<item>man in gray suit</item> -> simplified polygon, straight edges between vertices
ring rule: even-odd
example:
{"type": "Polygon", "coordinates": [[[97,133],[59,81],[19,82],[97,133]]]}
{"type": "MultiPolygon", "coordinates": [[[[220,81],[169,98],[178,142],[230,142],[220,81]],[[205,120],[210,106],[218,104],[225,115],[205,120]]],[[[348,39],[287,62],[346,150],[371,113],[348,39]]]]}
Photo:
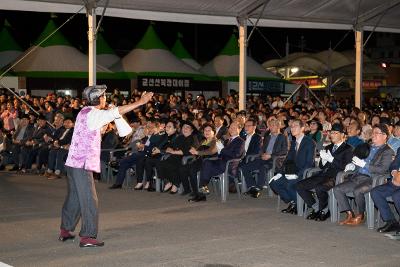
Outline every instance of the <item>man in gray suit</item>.
{"type": "Polygon", "coordinates": [[[386,143],[389,136],[389,130],[386,124],[378,124],[374,126],[372,134],[372,143],[368,157],[363,160],[355,156],[352,159],[352,164],[358,167],[358,169],[355,174],[351,176],[348,180],[334,187],[334,193],[337,200],[340,212],[346,212],[347,216],[345,220],[341,221],[339,225],[359,225],[364,221],[365,203],[364,194],[371,190],[373,178],[378,175],[387,174],[389,175],[389,169],[394,153],[390,146],[386,143]],[[356,216],[351,208],[349,201],[346,194],[352,192],[353,192],[358,209],[358,213],[356,216]]]}
{"type": "Polygon", "coordinates": [[[241,167],[243,175],[246,181],[246,185],[250,189],[245,193],[255,198],[258,198],[262,189],[265,184],[266,173],[267,169],[271,169],[273,164],[273,157],[282,157],[281,161],[276,163],[280,166],[277,167],[280,168],[288,151],[288,144],[287,137],[280,132],[280,127],[281,125],[279,120],[275,119],[268,121],[268,126],[269,132],[265,133],[263,145],[261,149],[261,156],[253,161],[242,165],[241,167]],[[257,184],[252,174],[253,170],[259,170],[257,184]]]}

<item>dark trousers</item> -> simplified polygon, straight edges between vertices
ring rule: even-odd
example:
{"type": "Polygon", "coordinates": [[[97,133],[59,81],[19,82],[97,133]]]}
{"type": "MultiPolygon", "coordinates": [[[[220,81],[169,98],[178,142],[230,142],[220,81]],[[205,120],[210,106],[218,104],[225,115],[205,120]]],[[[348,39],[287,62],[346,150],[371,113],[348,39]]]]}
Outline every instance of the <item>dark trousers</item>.
{"type": "Polygon", "coordinates": [[[41,169],[43,165],[48,165],[49,153],[50,149],[48,145],[44,145],[38,149],[37,156],[37,169],[41,169]]]}
{"type": "Polygon", "coordinates": [[[64,149],[59,149],[57,150],[56,151],[56,160],[55,169],[53,170],[57,171],[57,169],[61,173],[65,171],[65,164],[68,154],[68,150],[64,149]]]}
{"type": "Polygon", "coordinates": [[[152,157],[150,158],[146,158],[145,163],[144,161],[144,166],[146,177],[146,181],[149,181],[151,184],[154,174],[154,170],[153,170],[160,161],[160,158],[162,157],[152,157]]]}
{"type": "Polygon", "coordinates": [[[364,194],[370,190],[372,185],[372,178],[368,176],[360,174],[355,174],[349,178],[349,180],[338,185],[333,188],[335,197],[338,202],[339,211],[342,212],[347,211],[351,211],[351,208],[348,197],[345,195],[348,193],[353,192],[356,204],[357,205],[359,214],[363,214],[365,211],[365,201],[364,194]]]}
{"type": "Polygon", "coordinates": [[[62,209],[61,228],[70,231],[74,231],[79,219],[81,219],[81,229],[79,235],[82,237],[97,237],[98,229],[98,200],[93,178],[93,173],[84,169],[78,168],[67,167],[67,172],[68,192],[62,209]]]}
{"type": "Polygon", "coordinates": [[[47,166],[48,168],[49,169],[54,171],[56,169],[57,153],[59,149],[53,148],[51,149],[50,149],[49,153],[47,166]]]}
{"type": "Polygon", "coordinates": [[[241,163],[239,166],[241,169],[246,182],[246,184],[248,188],[256,186],[260,189],[262,189],[265,184],[266,178],[266,174],[267,170],[272,168],[272,160],[270,160],[266,161],[261,159],[254,159],[256,160],[246,163],[241,163]],[[258,177],[256,181],[253,177],[253,171],[256,171],[254,170],[258,170],[258,177]]]}
{"type": "Polygon", "coordinates": [[[198,193],[198,187],[197,174],[201,169],[203,160],[201,158],[197,159],[192,162],[182,166],[179,170],[179,172],[184,189],[187,193],[191,191],[196,194],[198,193]]]}
{"type": "Polygon", "coordinates": [[[18,144],[13,144],[11,148],[11,155],[13,163],[17,165],[19,167],[21,167],[22,163],[21,158],[21,148],[22,146],[18,144]]]}
{"type": "Polygon", "coordinates": [[[29,146],[25,146],[21,149],[22,159],[22,168],[29,169],[33,168],[32,167],[33,162],[36,162],[36,158],[39,150],[41,148],[38,146],[33,146],[35,147],[29,146]]]}
{"type": "Polygon", "coordinates": [[[300,181],[302,179],[300,178],[289,180],[284,177],[286,176],[284,176],[279,179],[271,182],[270,185],[271,189],[277,194],[278,194],[285,203],[288,203],[292,201],[297,203],[297,196],[295,187],[296,183],[300,181]]]}
{"type": "MultiPolygon", "coordinates": [[[[140,161],[144,161],[145,155],[139,152],[140,153],[134,153],[128,157],[124,158],[119,161],[119,167],[116,182],[114,182],[118,185],[120,185],[124,182],[127,170],[135,165],[140,161]]],[[[143,168],[141,168],[141,173],[136,172],[138,182],[141,182],[143,178],[143,168]]]]}
{"type": "Polygon", "coordinates": [[[371,196],[373,200],[376,207],[377,207],[381,214],[382,219],[386,222],[389,221],[394,220],[395,218],[392,212],[386,199],[387,197],[391,196],[397,211],[399,212],[400,210],[400,187],[398,186],[392,185],[394,184],[390,181],[383,185],[381,185],[376,187],[371,190],[371,196]]]}
{"type": "Polygon", "coordinates": [[[170,182],[177,187],[179,187],[181,182],[182,182],[179,175],[179,170],[182,166],[182,156],[176,155],[171,155],[166,159],[161,161],[156,165],[157,171],[157,173],[160,179],[162,179],[166,180],[170,182]]]}
{"type": "Polygon", "coordinates": [[[319,201],[319,210],[323,210],[328,205],[328,201],[329,197],[328,192],[335,184],[335,178],[325,176],[323,173],[321,173],[314,176],[305,179],[300,181],[296,184],[296,188],[297,192],[302,198],[308,207],[312,207],[316,201],[313,196],[311,189],[315,189],[316,194],[319,201]]]}
{"type": "Polygon", "coordinates": [[[210,180],[213,176],[217,176],[225,171],[226,163],[226,162],[221,159],[217,159],[219,160],[203,160],[202,165],[200,173],[200,186],[204,186],[208,184],[210,180]]]}

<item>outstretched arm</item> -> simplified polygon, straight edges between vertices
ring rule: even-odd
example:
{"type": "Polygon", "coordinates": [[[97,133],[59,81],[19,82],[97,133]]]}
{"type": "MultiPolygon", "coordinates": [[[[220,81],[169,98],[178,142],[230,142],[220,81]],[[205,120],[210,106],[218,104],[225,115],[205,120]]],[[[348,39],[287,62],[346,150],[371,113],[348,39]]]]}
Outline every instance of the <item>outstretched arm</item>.
{"type": "Polygon", "coordinates": [[[151,92],[144,92],[139,101],[137,101],[133,103],[121,106],[118,107],[119,114],[122,115],[131,111],[145,104],[151,100],[153,96],[153,93],[151,92]]]}

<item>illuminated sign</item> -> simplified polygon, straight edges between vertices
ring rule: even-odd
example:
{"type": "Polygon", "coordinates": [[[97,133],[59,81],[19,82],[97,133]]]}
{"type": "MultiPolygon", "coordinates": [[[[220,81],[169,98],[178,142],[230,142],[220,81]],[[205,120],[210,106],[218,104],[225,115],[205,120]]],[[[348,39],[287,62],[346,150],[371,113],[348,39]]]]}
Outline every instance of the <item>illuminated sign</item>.
{"type": "Polygon", "coordinates": [[[378,87],[383,86],[383,84],[382,80],[363,80],[362,85],[363,88],[366,89],[378,89],[378,87]]]}
{"type": "Polygon", "coordinates": [[[161,89],[190,89],[192,84],[192,79],[190,78],[181,78],[159,77],[147,77],[139,76],[138,79],[138,89],[140,90],[161,89]]]}
{"type": "Polygon", "coordinates": [[[323,78],[316,76],[307,76],[303,77],[298,77],[288,78],[289,81],[296,84],[306,84],[309,88],[313,89],[317,89],[324,88],[326,87],[326,83],[325,83],[323,78]]]}
{"type": "Polygon", "coordinates": [[[247,92],[252,93],[263,93],[261,92],[268,93],[283,93],[284,91],[284,83],[279,81],[275,81],[259,80],[258,81],[254,80],[248,80],[247,83],[247,92]]]}

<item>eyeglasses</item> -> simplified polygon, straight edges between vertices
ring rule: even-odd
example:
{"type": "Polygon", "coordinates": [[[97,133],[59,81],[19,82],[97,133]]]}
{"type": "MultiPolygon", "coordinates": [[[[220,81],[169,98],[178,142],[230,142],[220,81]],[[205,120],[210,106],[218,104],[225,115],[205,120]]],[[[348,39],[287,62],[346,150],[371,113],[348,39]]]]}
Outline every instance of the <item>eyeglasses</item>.
{"type": "Polygon", "coordinates": [[[380,132],[372,132],[372,135],[386,135],[386,133],[380,132]]]}

